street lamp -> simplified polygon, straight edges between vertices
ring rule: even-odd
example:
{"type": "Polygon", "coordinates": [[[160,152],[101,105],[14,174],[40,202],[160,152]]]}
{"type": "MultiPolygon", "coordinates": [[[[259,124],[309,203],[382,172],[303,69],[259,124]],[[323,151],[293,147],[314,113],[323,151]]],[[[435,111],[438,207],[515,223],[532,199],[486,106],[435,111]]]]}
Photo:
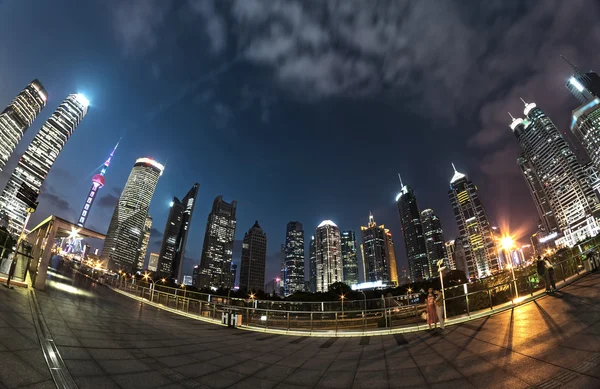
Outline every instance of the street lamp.
{"type": "Polygon", "coordinates": [[[440,278],[441,286],[441,293],[442,293],[444,317],[440,320],[445,320],[447,316],[446,311],[445,294],[444,290],[443,277],[443,272],[446,268],[444,265],[444,259],[440,259],[437,263],[438,270],[440,278]]]}
{"type": "Polygon", "coordinates": [[[340,296],[341,300],[342,312],[342,318],[344,315],[344,301],[345,295],[343,294],[341,295],[340,296]]]}
{"type": "Polygon", "coordinates": [[[514,271],[514,267],[512,262],[512,258],[510,250],[515,246],[515,242],[512,236],[505,235],[500,239],[500,243],[501,247],[505,252],[508,256],[509,260],[509,264],[511,271],[513,281],[515,288],[515,293],[517,299],[519,297],[517,285],[515,276],[514,271]]]}
{"type": "Polygon", "coordinates": [[[146,272],[143,277],[144,279],[150,283],[151,296],[150,301],[153,301],[154,283],[154,279],[153,281],[149,274],[149,273],[146,272]]]}

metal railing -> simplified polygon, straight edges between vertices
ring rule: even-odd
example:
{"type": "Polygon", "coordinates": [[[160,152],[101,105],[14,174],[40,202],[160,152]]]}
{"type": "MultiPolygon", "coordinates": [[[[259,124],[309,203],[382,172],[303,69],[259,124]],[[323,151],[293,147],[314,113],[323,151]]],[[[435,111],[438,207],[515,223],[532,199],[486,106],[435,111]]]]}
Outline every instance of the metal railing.
{"type": "Polygon", "coordinates": [[[18,250],[17,247],[17,239],[4,230],[0,230],[0,277],[8,278],[12,268],[12,274],[11,278],[16,281],[25,282],[32,257],[32,246],[26,240],[20,240],[18,250]]]}
{"type": "MultiPolygon", "coordinates": [[[[427,328],[427,323],[420,317],[426,310],[426,304],[405,304],[396,296],[378,299],[346,301],[341,305],[335,302],[274,302],[235,298],[192,292],[181,289],[169,288],[116,278],[108,278],[105,282],[112,287],[138,297],[184,313],[219,322],[225,313],[233,312],[238,315],[238,325],[257,329],[302,332],[310,333],[321,332],[332,333],[378,331],[396,329],[417,330],[427,328]],[[276,309],[281,306],[294,309],[276,309]],[[325,309],[331,307],[338,308],[334,310],[325,309]],[[297,309],[309,307],[307,310],[297,309]]],[[[545,289],[545,285],[536,272],[535,263],[525,268],[515,270],[515,280],[508,271],[486,279],[489,287],[477,282],[444,288],[447,319],[467,318],[507,308],[545,289]]],[[[585,271],[584,253],[554,264],[556,283],[563,283],[585,271]]]]}

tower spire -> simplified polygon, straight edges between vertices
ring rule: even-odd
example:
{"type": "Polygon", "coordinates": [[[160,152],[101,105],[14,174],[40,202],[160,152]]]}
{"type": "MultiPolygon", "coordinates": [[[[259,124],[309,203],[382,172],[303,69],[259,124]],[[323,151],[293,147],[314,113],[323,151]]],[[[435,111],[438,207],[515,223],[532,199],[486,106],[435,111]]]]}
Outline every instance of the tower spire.
{"type": "Polygon", "coordinates": [[[527,105],[527,103],[521,96],[520,99],[523,103],[526,107],[527,105]]]}
{"type": "Polygon", "coordinates": [[[404,187],[400,173],[398,173],[398,176],[401,186],[402,189],[404,187]]]}
{"type": "Polygon", "coordinates": [[[453,162],[451,162],[451,164],[455,173],[457,172],[457,170],[453,162]]]}
{"type": "Polygon", "coordinates": [[[109,157],[105,163],[105,166],[108,167],[110,165],[111,159],[114,155],[115,151],[116,151],[121,140],[121,137],[110,154],[109,157]]]}
{"type": "Polygon", "coordinates": [[[511,113],[509,111],[508,113],[512,121],[516,120],[515,119],[511,113]]]}
{"type": "Polygon", "coordinates": [[[573,69],[574,73],[579,74],[580,72],[577,66],[570,62],[567,58],[562,55],[559,56],[573,69]]]}

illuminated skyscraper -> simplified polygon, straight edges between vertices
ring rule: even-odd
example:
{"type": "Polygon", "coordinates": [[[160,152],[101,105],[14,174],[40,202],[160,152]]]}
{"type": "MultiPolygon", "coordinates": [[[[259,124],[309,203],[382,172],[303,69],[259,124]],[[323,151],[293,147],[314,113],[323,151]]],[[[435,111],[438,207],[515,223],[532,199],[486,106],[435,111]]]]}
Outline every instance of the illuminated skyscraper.
{"type": "Polygon", "coordinates": [[[365,282],[372,282],[381,281],[389,283],[397,283],[398,279],[395,254],[395,250],[391,234],[387,228],[386,230],[384,225],[377,225],[372,214],[369,214],[369,222],[367,226],[361,226],[362,244],[363,258],[365,269],[365,282]]]}
{"type": "Polygon", "coordinates": [[[142,240],[140,242],[140,246],[138,250],[139,254],[138,255],[137,265],[136,266],[137,270],[143,270],[144,268],[145,260],[151,234],[151,230],[153,221],[152,216],[148,214],[145,221],[142,240]]]}
{"type": "Polygon", "coordinates": [[[105,180],[104,176],[110,164],[112,158],[117,148],[119,143],[117,143],[108,158],[104,163],[99,174],[94,175],[92,179],[92,186],[84,204],[77,223],[80,227],[84,227],[92,206],[97,196],[97,191],[105,185],[105,180]]]}
{"type": "Polygon", "coordinates": [[[324,292],[328,291],[330,285],[334,283],[343,281],[343,271],[340,242],[340,232],[337,226],[331,220],[325,220],[317,227],[315,236],[316,258],[316,292],[324,292]]]}
{"type": "Polygon", "coordinates": [[[418,282],[432,277],[432,271],[427,256],[427,251],[420,216],[420,212],[416,197],[412,189],[408,186],[403,184],[400,178],[401,188],[401,192],[397,195],[396,200],[400,218],[407,256],[409,271],[409,277],[412,282],[418,282]]]}
{"type": "Polygon", "coordinates": [[[465,252],[466,276],[481,278],[489,275],[499,270],[498,253],[489,221],[475,185],[467,176],[457,171],[453,164],[454,174],[450,182],[449,198],[451,202],[465,252]]]}
{"type": "Polygon", "coordinates": [[[432,209],[426,209],[421,212],[421,220],[428,258],[433,277],[437,277],[438,273],[437,262],[443,258],[446,266],[448,266],[448,260],[446,254],[445,240],[444,239],[443,232],[440,220],[435,214],[432,209]]]}
{"type": "Polygon", "coordinates": [[[103,260],[108,263],[109,269],[115,271],[122,270],[133,273],[137,268],[141,252],[141,247],[144,237],[144,231],[149,208],[157,183],[164,170],[164,166],[155,160],[148,158],[137,159],[129,176],[114,212],[107,232],[102,255],[103,260]]]}
{"type": "Polygon", "coordinates": [[[348,285],[359,284],[359,274],[357,256],[357,247],[355,233],[353,230],[341,232],[341,247],[343,270],[343,281],[348,285]]]}
{"type": "Polygon", "coordinates": [[[312,293],[316,293],[317,283],[317,279],[316,246],[316,241],[314,236],[311,236],[311,240],[309,246],[309,288],[312,293]]]}
{"type": "Polygon", "coordinates": [[[569,62],[566,58],[561,56],[573,69],[573,74],[568,80],[565,86],[577,99],[582,104],[586,104],[591,101],[600,96],[600,77],[598,74],[591,70],[587,73],[581,72],[576,66],[569,62]]]}
{"type": "Polygon", "coordinates": [[[304,232],[302,224],[296,221],[292,221],[287,224],[286,231],[286,242],[283,248],[282,269],[281,277],[284,289],[284,295],[287,296],[304,290],[305,252],[304,247],[304,232]]]}
{"type": "Polygon", "coordinates": [[[583,167],[557,128],[548,116],[534,103],[526,103],[525,103],[524,119],[519,118],[513,119],[510,126],[519,142],[521,147],[521,158],[527,162],[529,168],[528,172],[538,183],[536,187],[529,185],[532,194],[545,229],[550,233],[554,232],[552,226],[547,226],[547,212],[541,212],[548,207],[536,202],[540,199],[547,201],[558,226],[558,230],[563,233],[562,243],[571,246],[588,237],[594,236],[600,232],[600,226],[595,216],[599,205],[598,198],[589,182],[583,167]]]}
{"type": "Polygon", "coordinates": [[[186,243],[196,198],[198,193],[199,184],[195,183],[181,201],[177,197],[173,197],[169,214],[166,223],[161,248],[158,269],[161,277],[169,278],[176,283],[181,283],[183,279],[183,266],[186,243]]]}
{"type": "Polygon", "coordinates": [[[37,116],[46,105],[47,95],[45,89],[38,80],[34,80],[22,91],[17,96],[0,114],[0,171],[2,171],[7,161],[14,151],[18,143],[27,129],[29,128],[37,116]]]}
{"type": "Polygon", "coordinates": [[[231,268],[236,226],[236,212],[237,202],[233,201],[230,203],[225,202],[222,196],[217,196],[214,201],[212,209],[208,217],[201,257],[199,276],[197,282],[197,288],[223,287],[226,288],[232,288],[235,281],[232,276],[231,268]]]}
{"type": "Polygon", "coordinates": [[[265,282],[267,240],[267,236],[257,222],[245,234],[243,241],[240,269],[240,277],[239,286],[241,291],[255,291],[264,290],[265,282]]]}
{"type": "Polygon", "coordinates": [[[22,184],[32,191],[39,194],[41,188],[50,170],[65,144],[88,111],[89,101],[81,94],[71,94],[63,101],[42,127],[33,139],[12,174],[0,198],[0,207],[10,218],[9,230],[13,233],[20,233],[24,227],[27,216],[27,205],[20,199],[16,197],[22,184]]]}
{"type": "Polygon", "coordinates": [[[148,270],[152,272],[156,272],[158,268],[158,264],[159,254],[157,253],[150,253],[149,258],[148,266],[148,270]]]}

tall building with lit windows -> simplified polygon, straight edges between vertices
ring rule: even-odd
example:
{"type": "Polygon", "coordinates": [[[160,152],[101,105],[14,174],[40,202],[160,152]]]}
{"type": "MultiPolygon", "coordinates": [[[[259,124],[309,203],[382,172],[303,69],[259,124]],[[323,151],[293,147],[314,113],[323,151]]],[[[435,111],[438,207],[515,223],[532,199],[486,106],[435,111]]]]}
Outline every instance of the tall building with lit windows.
{"type": "Polygon", "coordinates": [[[396,196],[396,201],[399,213],[407,257],[409,270],[409,277],[412,282],[416,282],[428,279],[432,277],[432,272],[427,255],[427,250],[421,222],[419,206],[414,191],[400,180],[401,184],[401,192],[396,196]]]}
{"type": "Polygon", "coordinates": [[[600,96],[600,76],[595,72],[590,70],[589,72],[585,73],[581,71],[564,57],[560,56],[571,66],[573,72],[572,76],[567,80],[566,87],[580,103],[585,105],[600,96]]]}
{"type": "Polygon", "coordinates": [[[314,236],[312,236],[309,245],[309,289],[312,293],[316,293],[317,283],[317,265],[316,258],[317,260],[316,251],[316,241],[314,236]]]}
{"type": "Polygon", "coordinates": [[[138,250],[139,253],[137,263],[136,270],[140,271],[144,269],[145,261],[148,247],[151,235],[151,230],[153,221],[152,216],[148,214],[145,221],[142,240],[140,242],[140,246],[138,250]]]}
{"type": "Polygon", "coordinates": [[[348,285],[359,284],[359,274],[356,239],[355,232],[351,230],[341,232],[341,251],[342,255],[343,277],[344,282],[348,285]]]}
{"type": "Polygon", "coordinates": [[[43,86],[38,80],[34,80],[21,91],[15,98],[0,114],[0,172],[5,166],[7,161],[14,151],[18,143],[27,129],[29,128],[37,116],[46,105],[47,94],[43,86]]]}
{"type": "Polygon", "coordinates": [[[454,174],[450,182],[450,189],[448,193],[463,244],[466,269],[465,274],[470,278],[480,278],[485,277],[499,270],[498,253],[490,224],[475,184],[464,174],[457,171],[453,164],[454,174]]]}
{"type": "Polygon", "coordinates": [[[157,183],[165,167],[160,163],[150,158],[139,158],[135,162],[112,216],[106,236],[101,258],[107,263],[110,270],[116,271],[121,270],[129,272],[136,272],[139,262],[141,245],[144,238],[144,231],[149,208],[157,183]]]}
{"type": "Polygon", "coordinates": [[[240,275],[239,286],[240,290],[249,292],[254,291],[265,290],[266,253],[267,249],[267,236],[257,222],[245,233],[242,245],[242,251],[240,269],[240,275]]]}
{"type": "Polygon", "coordinates": [[[71,94],[63,101],[42,127],[33,139],[10,177],[0,198],[0,208],[10,217],[9,230],[13,233],[19,234],[24,227],[27,216],[27,205],[17,197],[20,187],[24,185],[34,192],[39,193],[44,182],[49,172],[64,146],[88,111],[89,102],[82,94],[71,94]]]}
{"type": "Polygon", "coordinates": [[[364,264],[364,274],[365,282],[373,282],[382,281],[386,283],[397,283],[398,280],[395,250],[391,234],[387,228],[383,225],[377,225],[372,214],[370,214],[367,226],[361,226],[362,244],[362,252],[364,264]]]}
{"type": "Polygon", "coordinates": [[[339,229],[336,224],[329,220],[325,220],[317,226],[315,237],[316,259],[316,292],[324,292],[328,291],[330,285],[334,283],[343,281],[343,270],[341,250],[340,233],[339,229]]]}
{"type": "MultiPolygon", "coordinates": [[[[531,191],[543,224],[548,233],[557,232],[547,225],[547,214],[540,211],[548,208],[544,204],[538,203],[539,199],[544,199],[551,210],[559,230],[564,235],[559,239],[559,243],[572,247],[578,242],[599,233],[600,227],[596,215],[600,204],[583,167],[551,119],[534,103],[527,103],[523,101],[525,105],[524,118],[513,118],[510,127],[522,147],[520,159],[527,161],[530,174],[537,183],[535,195],[533,185],[528,185],[531,191]]],[[[591,138],[588,146],[584,145],[587,151],[591,143],[591,138]]]]}
{"type": "Polygon", "coordinates": [[[183,264],[186,244],[196,198],[198,193],[199,184],[195,183],[181,201],[177,197],[173,197],[165,227],[161,246],[158,269],[161,278],[168,278],[178,284],[183,282],[183,264]]]}
{"type": "Polygon", "coordinates": [[[282,251],[282,270],[281,278],[285,296],[287,296],[304,290],[305,255],[304,232],[302,224],[297,221],[290,221],[286,227],[286,233],[285,244],[282,251]]]}
{"type": "Polygon", "coordinates": [[[235,281],[232,271],[232,260],[236,226],[236,217],[237,201],[227,203],[220,194],[215,199],[213,203],[212,209],[208,217],[201,256],[199,274],[196,282],[197,288],[233,288],[235,281]]]}
{"type": "Polygon", "coordinates": [[[421,220],[429,264],[432,271],[432,275],[437,278],[438,272],[437,262],[443,259],[446,266],[449,265],[446,253],[445,241],[444,239],[443,232],[440,220],[431,208],[421,211],[421,220]]]}

